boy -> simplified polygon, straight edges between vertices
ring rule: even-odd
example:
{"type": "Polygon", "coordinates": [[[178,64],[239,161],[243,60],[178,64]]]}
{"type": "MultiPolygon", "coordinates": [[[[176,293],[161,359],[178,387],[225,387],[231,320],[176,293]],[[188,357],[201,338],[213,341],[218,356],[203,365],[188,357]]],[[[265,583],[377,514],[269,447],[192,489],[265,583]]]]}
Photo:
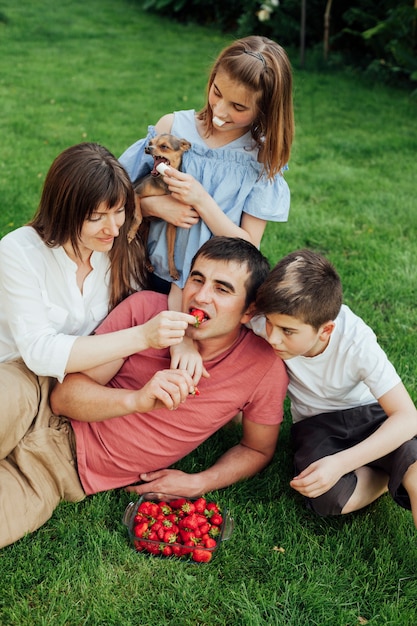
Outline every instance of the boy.
{"type": "Polygon", "coordinates": [[[300,250],[290,254],[278,263],[258,291],[255,310],[266,317],[258,317],[249,324],[255,331],[265,336],[277,355],[285,361],[290,379],[288,390],[293,420],[292,435],[295,452],[294,460],[296,475],[289,484],[307,499],[308,506],[320,515],[333,515],[349,513],[368,505],[389,489],[394,500],[403,507],[412,509],[414,521],[417,528],[417,411],[397,373],[378,343],[374,332],[342,302],[342,289],[340,279],[332,265],[323,257],[309,250],[300,250]]]}

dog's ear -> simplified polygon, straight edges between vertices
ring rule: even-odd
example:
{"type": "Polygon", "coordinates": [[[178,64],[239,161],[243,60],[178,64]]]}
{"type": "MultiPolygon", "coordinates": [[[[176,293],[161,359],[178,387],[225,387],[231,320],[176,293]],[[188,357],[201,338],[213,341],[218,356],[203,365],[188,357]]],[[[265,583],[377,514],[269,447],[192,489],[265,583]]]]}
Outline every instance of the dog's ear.
{"type": "Polygon", "coordinates": [[[188,151],[191,147],[191,143],[189,142],[185,139],[181,139],[180,141],[181,151],[183,152],[188,151]]]}

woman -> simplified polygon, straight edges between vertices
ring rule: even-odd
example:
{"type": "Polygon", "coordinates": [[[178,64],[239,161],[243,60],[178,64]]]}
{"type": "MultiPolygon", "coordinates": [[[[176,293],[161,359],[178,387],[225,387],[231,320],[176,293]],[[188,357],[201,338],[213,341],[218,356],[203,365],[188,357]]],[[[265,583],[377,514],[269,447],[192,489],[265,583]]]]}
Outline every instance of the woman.
{"type": "Polygon", "coordinates": [[[37,213],[30,223],[6,235],[0,242],[0,391],[3,402],[0,411],[0,449],[3,453],[15,445],[16,441],[8,441],[8,425],[12,419],[22,421],[22,430],[27,429],[49,390],[49,377],[62,381],[66,373],[84,370],[150,347],[164,347],[179,344],[192,317],[181,313],[164,312],[146,324],[103,336],[90,335],[110,309],[132,292],[146,285],[143,246],[138,238],[128,244],[127,234],[134,218],[135,207],[133,190],[128,175],[114,156],[104,147],[91,143],[83,143],[66,149],[54,161],[47,175],[37,213]]]}

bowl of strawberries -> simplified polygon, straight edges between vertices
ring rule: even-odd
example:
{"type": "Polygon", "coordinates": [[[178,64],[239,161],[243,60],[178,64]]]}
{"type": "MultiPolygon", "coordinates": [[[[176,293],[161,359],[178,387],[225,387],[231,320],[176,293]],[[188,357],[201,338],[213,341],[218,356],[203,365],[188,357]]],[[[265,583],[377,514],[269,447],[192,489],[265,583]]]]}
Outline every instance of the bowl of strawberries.
{"type": "Polygon", "coordinates": [[[227,510],[223,510],[217,502],[211,502],[203,497],[192,499],[186,497],[153,492],[149,492],[142,495],[138,501],[129,503],[123,515],[123,523],[127,526],[130,538],[136,551],[156,556],[186,558],[199,563],[206,563],[211,561],[214,553],[222,541],[229,539],[233,531],[234,521],[227,510]]]}

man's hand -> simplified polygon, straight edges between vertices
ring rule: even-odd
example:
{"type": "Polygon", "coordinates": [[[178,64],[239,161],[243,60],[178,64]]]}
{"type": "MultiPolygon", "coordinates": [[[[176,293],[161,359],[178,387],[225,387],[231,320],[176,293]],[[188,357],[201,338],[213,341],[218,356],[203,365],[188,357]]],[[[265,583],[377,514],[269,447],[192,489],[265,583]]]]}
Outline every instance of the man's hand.
{"type": "Polygon", "coordinates": [[[141,495],[147,492],[160,492],[173,495],[178,495],[190,498],[194,498],[199,497],[202,493],[200,482],[198,478],[199,474],[188,474],[179,470],[169,469],[164,469],[146,473],[140,475],[140,478],[143,482],[139,485],[130,486],[125,488],[126,491],[135,493],[141,495]]]}
{"type": "Polygon", "coordinates": [[[188,373],[184,370],[174,370],[170,369],[158,371],[141,389],[131,392],[132,398],[132,405],[129,412],[139,412],[144,413],[156,409],[165,407],[172,411],[188,398],[189,394],[194,392],[194,388],[193,381],[188,373]]]}
{"type": "Polygon", "coordinates": [[[290,486],[302,495],[309,498],[315,498],[329,491],[346,472],[340,465],[337,458],[337,454],[322,458],[310,464],[308,467],[290,481],[290,486]]]}
{"type": "Polygon", "coordinates": [[[183,339],[189,324],[193,324],[195,320],[193,316],[186,313],[175,311],[163,311],[152,318],[142,326],[143,333],[148,343],[148,347],[158,349],[166,348],[180,343],[183,339]]]}

